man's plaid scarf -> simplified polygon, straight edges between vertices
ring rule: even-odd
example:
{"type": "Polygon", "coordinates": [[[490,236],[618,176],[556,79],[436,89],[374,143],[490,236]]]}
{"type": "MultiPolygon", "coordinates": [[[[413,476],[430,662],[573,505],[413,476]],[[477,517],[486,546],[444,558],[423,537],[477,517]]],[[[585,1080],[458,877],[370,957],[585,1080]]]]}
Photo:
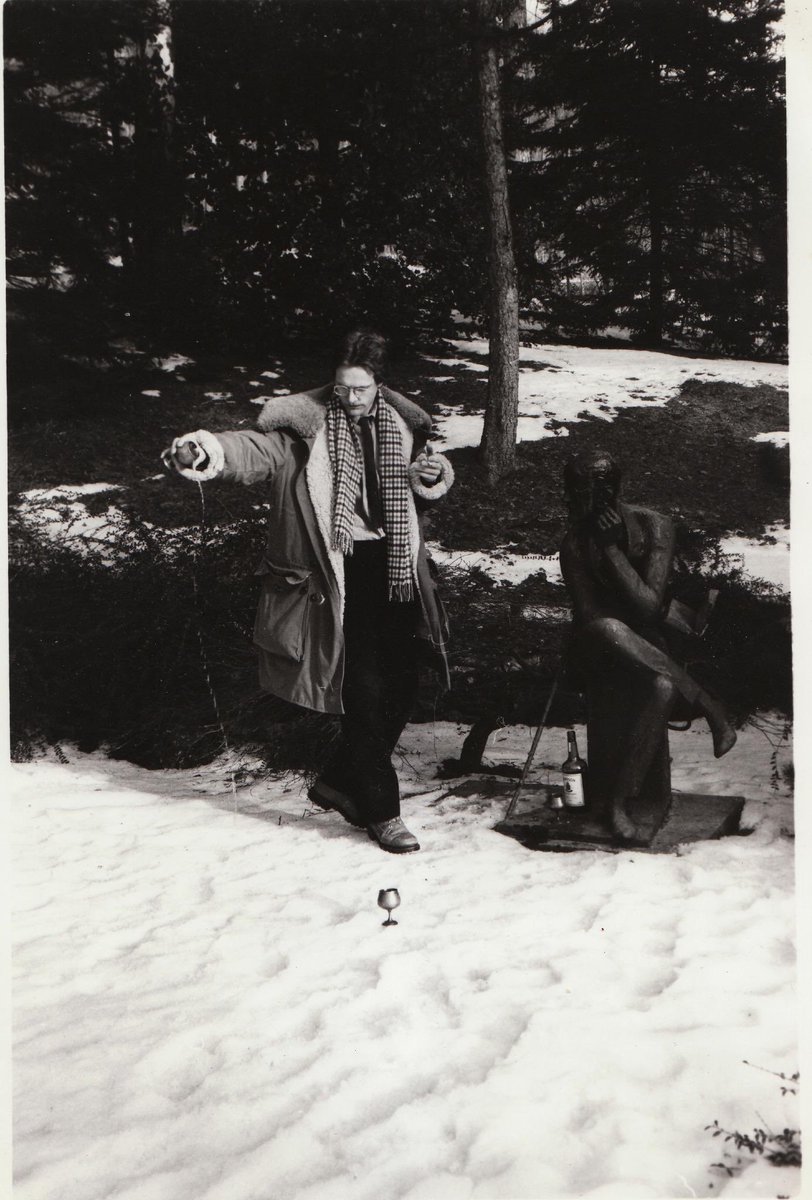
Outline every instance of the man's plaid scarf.
{"type": "MultiPolygon", "coordinates": [[[[378,458],[387,545],[388,587],[389,599],[407,601],[414,597],[413,574],[409,536],[409,512],[410,490],[400,431],[394,414],[379,392],[377,403],[378,458]]],[[[355,507],[363,470],[362,450],[358,430],[345,412],[338,398],[332,396],[327,412],[327,429],[329,453],[333,472],[334,498],[332,535],[334,548],[349,556],[353,550],[352,532],[355,507]]]]}

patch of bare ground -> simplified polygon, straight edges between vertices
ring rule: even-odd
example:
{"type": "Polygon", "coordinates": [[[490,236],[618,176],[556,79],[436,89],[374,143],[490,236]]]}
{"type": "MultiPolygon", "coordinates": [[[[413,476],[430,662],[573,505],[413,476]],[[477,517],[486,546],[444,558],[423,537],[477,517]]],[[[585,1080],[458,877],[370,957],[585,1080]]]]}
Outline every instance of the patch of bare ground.
{"type": "MultiPolygon", "coordinates": [[[[162,526],[201,527],[200,491],[177,479],[159,476],[159,452],[175,434],[207,426],[215,430],[254,426],[257,396],[301,389],[329,379],[329,363],[305,347],[280,349],[278,359],[200,361],[170,375],[153,365],[98,376],[69,373],[41,392],[32,385],[15,391],[9,459],[11,491],[101,481],[124,485],[113,500],[127,509],[134,529],[157,526],[150,537],[133,536],[131,552],[119,572],[78,557],[58,545],[33,548],[17,529],[23,550],[11,588],[12,722],[15,751],[24,758],[40,740],[74,740],[87,749],[102,744],[120,755],[150,766],[185,765],[208,760],[222,750],[224,732],[232,746],[260,745],[270,768],[316,769],[324,750],[329,719],[279,713],[279,703],[258,692],[250,629],[257,595],[253,569],[263,537],[262,488],[213,487],[205,489],[205,537],[195,538],[195,551],[166,563],[153,549],[162,526]]],[[[433,516],[431,535],[453,549],[485,549],[511,543],[519,552],[549,554],[556,551],[565,525],[560,483],[566,457],[585,446],[608,447],[628,468],[627,498],[669,512],[678,520],[690,549],[725,530],[757,535],[768,524],[788,518],[788,451],[751,441],[753,434],[787,428],[787,399],[780,389],[688,380],[678,395],[662,408],[642,405],[623,411],[612,422],[593,418],[567,423],[568,434],[519,445],[517,469],[495,487],[486,486],[475,449],[452,452],[459,482],[433,516]]],[[[567,643],[566,596],[538,573],[519,585],[498,585],[479,571],[444,573],[443,590],[452,618],[453,690],[443,696],[427,673],[415,717],[472,721],[483,715],[530,723],[538,720],[567,643]]],[[[708,673],[740,718],[762,708],[791,711],[789,604],[786,598],[764,595],[728,573],[707,642],[708,673]]],[[[440,368],[414,353],[391,383],[427,408],[482,409],[483,378],[461,367],[440,368]]],[[[550,717],[557,724],[583,717],[581,696],[563,681],[550,717]]],[[[111,497],[87,496],[87,509],[105,511],[111,497]]]]}
{"type": "Polygon", "coordinates": [[[625,466],[627,499],[667,512],[681,525],[716,537],[729,530],[757,537],[768,524],[789,520],[789,450],[751,440],[755,434],[788,428],[787,394],[770,385],[747,386],[690,379],[677,396],[662,407],[634,407],[620,412],[612,422],[593,417],[570,423],[568,436],[518,444],[516,470],[492,487],[487,485],[475,449],[452,451],[458,482],[433,520],[433,536],[452,549],[481,549],[511,543],[518,552],[549,554],[557,549],[566,522],[561,490],[564,463],[574,453],[587,447],[608,449],[625,466]]]}

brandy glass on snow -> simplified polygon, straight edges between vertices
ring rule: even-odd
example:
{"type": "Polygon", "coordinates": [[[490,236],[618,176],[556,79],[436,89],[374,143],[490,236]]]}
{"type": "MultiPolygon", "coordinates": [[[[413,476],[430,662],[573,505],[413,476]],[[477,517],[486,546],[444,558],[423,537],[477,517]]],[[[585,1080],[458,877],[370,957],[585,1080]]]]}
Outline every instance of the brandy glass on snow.
{"type": "Polygon", "coordinates": [[[379,907],[387,911],[388,917],[386,921],[382,923],[384,926],[395,925],[399,923],[393,919],[391,914],[393,910],[399,906],[401,902],[397,888],[388,888],[379,890],[377,903],[379,907]]]}

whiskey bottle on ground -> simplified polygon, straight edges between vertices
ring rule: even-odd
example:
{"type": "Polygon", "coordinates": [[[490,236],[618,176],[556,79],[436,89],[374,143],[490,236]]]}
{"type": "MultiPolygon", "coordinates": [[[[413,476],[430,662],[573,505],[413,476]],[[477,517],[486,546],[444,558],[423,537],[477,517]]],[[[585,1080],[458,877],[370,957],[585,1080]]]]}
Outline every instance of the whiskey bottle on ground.
{"type": "Polygon", "coordinates": [[[578,756],[576,734],[572,729],[567,732],[568,755],[561,768],[563,783],[563,799],[566,807],[585,807],[585,786],[586,762],[578,756]]]}

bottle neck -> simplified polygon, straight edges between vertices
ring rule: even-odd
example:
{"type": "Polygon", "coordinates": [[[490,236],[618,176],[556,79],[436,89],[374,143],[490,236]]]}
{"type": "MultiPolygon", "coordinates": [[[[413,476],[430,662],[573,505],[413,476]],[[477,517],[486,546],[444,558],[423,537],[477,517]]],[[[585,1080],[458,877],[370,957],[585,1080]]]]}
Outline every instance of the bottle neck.
{"type": "Polygon", "coordinates": [[[584,771],[586,767],[586,763],[579,757],[576,735],[574,731],[570,730],[567,734],[568,754],[563,766],[564,771],[571,773],[580,773],[584,771]]]}

